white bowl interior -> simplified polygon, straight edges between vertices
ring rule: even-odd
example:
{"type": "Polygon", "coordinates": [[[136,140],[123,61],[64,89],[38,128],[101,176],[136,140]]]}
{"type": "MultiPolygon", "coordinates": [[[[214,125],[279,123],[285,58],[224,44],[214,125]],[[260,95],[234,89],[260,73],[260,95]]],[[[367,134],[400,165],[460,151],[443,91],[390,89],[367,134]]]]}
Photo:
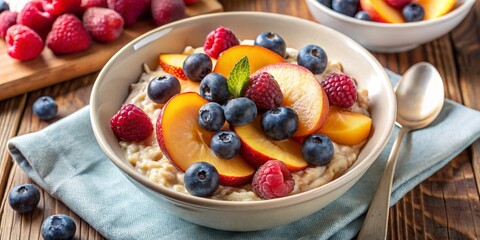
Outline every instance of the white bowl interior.
{"type": "Polygon", "coordinates": [[[108,62],[99,75],[92,92],[91,101],[91,119],[94,132],[99,144],[110,159],[130,176],[151,189],[168,197],[194,204],[215,207],[229,207],[242,205],[260,208],[278,206],[284,204],[297,203],[325,195],[364,173],[373,162],[385,145],[393,129],[395,110],[395,101],[392,87],[384,69],[372,55],[352,40],[333,30],[306,20],[275,14],[244,12],[226,13],[207,15],[184,20],[156,29],[140,37],[124,47],[108,62]],[[195,47],[202,46],[206,35],[219,26],[231,28],[240,39],[252,39],[258,34],[264,31],[271,31],[279,33],[290,47],[300,48],[307,44],[316,44],[324,48],[330,60],[336,60],[342,63],[346,72],[356,79],[360,88],[368,89],[370,102],[369,109],[372,115],[374,130],[370,139],[361,152],[356,163],[342,176],[323,186],[311,191],[283,198],[272,200],[246,203],[242,202],[229,202],[188,196],[156,185],[151,183],[131,166],[125,158],[116,138],[110,129],[109,120],[119,109],[129,93],[129,85],[137,81],[142,71],[142,63],[147,62],[155,64],[159,53],[180,53],[188,44],[195,47]]]}

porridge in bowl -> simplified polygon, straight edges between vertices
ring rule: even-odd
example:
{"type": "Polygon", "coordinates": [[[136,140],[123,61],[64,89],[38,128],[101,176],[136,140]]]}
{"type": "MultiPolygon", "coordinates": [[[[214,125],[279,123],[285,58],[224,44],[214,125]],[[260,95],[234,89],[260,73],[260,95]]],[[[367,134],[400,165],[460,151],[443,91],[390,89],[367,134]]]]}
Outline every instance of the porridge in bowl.
{"type": "MultiPolygon", "coordinates": [[[[339,176],[353,164],[370,133],[371,125],[368,109],[368,91],[355,88],[355,82],[344,73],[341,63],[327,60],[325,52],[317,46],[309,45],[299,50],[280,46],[276,43],[272,46],[254,41],[235,42],[231,35],[226,48],[210,66],[190,56],[217,56],[215,47],[195,48],[187,47],[182,54],[160,54],[158,70],[152,71],[147,67],[137,83],[132,84],[130,93],[123,107],[133,105],[141,111],[150,122],[135,128],[143,135],[142,139],[133,139],[122,140],[122,134],[115,130],[124,122],[117,119],[122,110],[112,119],[112,127],[129,162],[149,180],[160,185],[178,192],[217,199],[235,201],[250,201],[274,198],[300,193],[324,185],[339,176]],[[194,69],[208,69],[216,74],[198,76],[198,72],[187,70],[189,64],[195,65],[194,69]],[[162,82],[165,89],[160,95],[172,95],[160,100],[153,86],[162,82]],[[228,98],[220,97],[221,89],[228,89],[228,98]],[[304,52],[313,54],[317,59],[309,59],[304,52]],[[210,162],[199,166],[196,162],[210,162]],[[201,82],[190,80],[199,77],[201,82]],[[337,84],[344,90],[337,90],[337,84]],[[208,118],[201,114],[208,113],[208,118]]],[[[276,39],[279,35],[266,35],[276,39]]],[[[230,30],[221,28],[221,32],[230,30]]]]}

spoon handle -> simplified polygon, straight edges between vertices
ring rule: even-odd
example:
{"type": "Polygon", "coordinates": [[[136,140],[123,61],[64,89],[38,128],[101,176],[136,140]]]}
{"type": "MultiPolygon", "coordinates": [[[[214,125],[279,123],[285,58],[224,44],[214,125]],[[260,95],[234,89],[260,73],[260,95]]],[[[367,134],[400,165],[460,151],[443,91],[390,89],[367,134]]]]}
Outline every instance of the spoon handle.
{"type": "Polygon", "coordinates": [[[395,168],[399,153],[400,146],[405,135],[407,133],[411,130],[410,128],[402,127],[397,135],[390,154],[382,177],[365,219],[364,223],[360,231],[357,240],[384,240],[387,236],[387,227],[389,212],[389,207],[391,194],[392,182],[395,168]]]}

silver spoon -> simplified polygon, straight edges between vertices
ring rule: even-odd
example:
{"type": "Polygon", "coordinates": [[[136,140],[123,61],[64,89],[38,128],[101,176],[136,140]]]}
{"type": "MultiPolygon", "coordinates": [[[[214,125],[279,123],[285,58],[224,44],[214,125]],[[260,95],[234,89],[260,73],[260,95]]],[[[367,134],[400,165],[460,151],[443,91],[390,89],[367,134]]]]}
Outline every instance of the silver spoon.
{"type": "Polygon", "coordinates": [[[434,66],[425,62],[415,64],[409,68],[395,87],[395,92],[397,104],[397,109],[396,124],[401,128],[396,138],[387,162],[387,164],[375,195],[368,211],[363,225],[360,231],[357,239],[380,240],[386,239],[387,235],[387,228],[392,182],[395,168],[398,157],[399,148],[404,137],[409,131],[425,127],[435,120],[442,108],[444,101],[444,89],[442,80],[440,75],[434,66]]]}

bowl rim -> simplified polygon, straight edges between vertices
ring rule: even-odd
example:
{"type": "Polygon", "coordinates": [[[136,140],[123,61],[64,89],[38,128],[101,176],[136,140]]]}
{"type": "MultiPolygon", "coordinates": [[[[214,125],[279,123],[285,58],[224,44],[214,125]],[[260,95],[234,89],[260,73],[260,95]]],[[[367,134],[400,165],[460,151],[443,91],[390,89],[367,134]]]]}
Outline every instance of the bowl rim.
{"type": "Polygon", "coordinates": [[[448,13],[439,17],[434,19],[424,20],[416,22],[394,23],[388,23],[378,22],[359,20],[354,18],[337,12],[327,7],[316,0],[304,0],[310,3],[332,17],[337,18],[348,23],[357,24],[369,27],[375,27],[383,29],[394,29],[411,27],[412,28],[417,27],[428,26],[441,23],[450,21],[452,19],[457,17],[457,16],[469,11],[473,6],[477,0],[464,0],[462,4],[448,13]]]}
{"type": "Polygon", "coordinates": [[[151,191],[161,194],[165,198],[171,201],[207,209],[221,209],[233,211],[244,211],[245,207],[251,210],[269,209],[298,204],[309,201],[332,192],[354,180],[359,174],[363,174],[373,163],[378,157],[383,149],[386,145],[393,131],[396,112],[396,102],[389,78],[386,72],[382,66],[372,54],[359,44],[345,35],[337,31],[309,20],[287,15],[272,13],[241,11],[233,11],[231,12],[213,13],[192,17],[167,24],[149,31],[134,39],[119,50],[104,66],[97,77],[91,92],[90,103],[90,115],[92,128],[95,137],[100,147],[107,156],[123,173],[128,175],[135,181],[140,183],[151,191]],[[365,156],[365,160],[359,163],[354,169],[350,169],[339,177],[317,188],[296,194],[280,198],[257,201],[229,201],[198,197],[189,195],[172,190],[154,183],[119,158],[110,148],[99,125],[98,107],[97,93],[100,86],[101,79],[105,77],[108,69],[117,62],[117,58],[124,50],[132,48],[136,44],[146,37],[160,31],[204,19],[209,19],[219,17],[256,17],[259,16],[283,20],[302,25],[307,24],[317,28],[323,28],[323,30],[342,38],[350,45],[354,45],[362,54],[368,56],[369,59],[380,72],[383,78],[387,80],[385,84],[389,87],[386,101],[390,102],[393,110],[385,116],[387,122],[391,122],[390,126],[386,126],[388,131],[381,133],[382,137],[379,144],[373,147],[372,151],[365,156]]]}

